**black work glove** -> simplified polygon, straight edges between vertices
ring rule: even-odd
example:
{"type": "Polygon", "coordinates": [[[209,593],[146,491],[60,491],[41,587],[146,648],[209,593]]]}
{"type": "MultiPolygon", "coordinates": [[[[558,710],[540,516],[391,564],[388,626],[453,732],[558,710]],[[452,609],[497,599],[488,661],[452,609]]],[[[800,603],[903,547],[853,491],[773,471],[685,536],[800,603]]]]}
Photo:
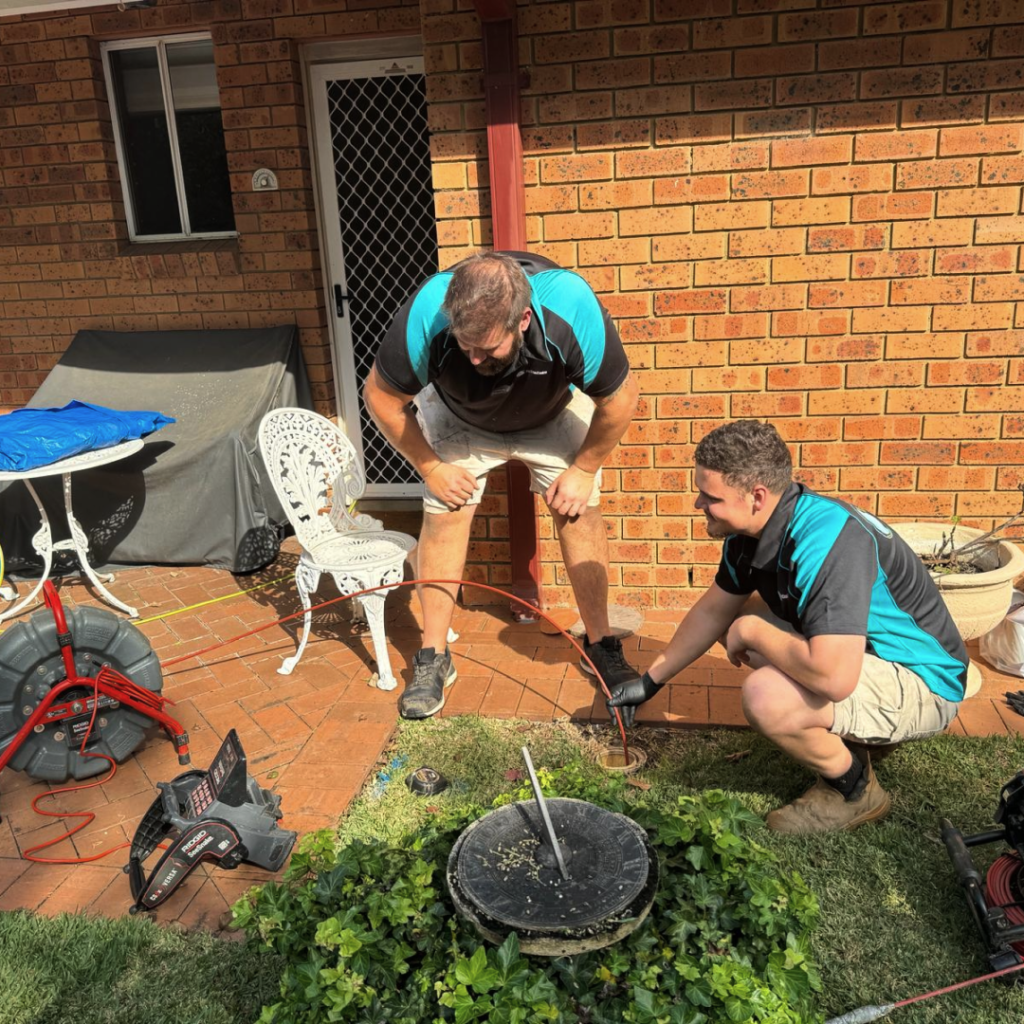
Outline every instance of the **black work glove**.
{"type": "Polygon", "coordinates": [[[636,678],[620,684],[611,690],[611,698],[605,701],[614,722],[616,717],[614,709],[620,708],[624,726],[631,727],[634,723],[636,708],[652,697],[662,688],[663,684],[656,683],[646,671],[642,677],[636,678]]]}
{"type": "Polygon", "coordinates": [[[1024,715],[1024,690],[1020,691],[1012,692],[1009,691],[1004,694],[1008,705],[1018,714],[1024,715]]]}

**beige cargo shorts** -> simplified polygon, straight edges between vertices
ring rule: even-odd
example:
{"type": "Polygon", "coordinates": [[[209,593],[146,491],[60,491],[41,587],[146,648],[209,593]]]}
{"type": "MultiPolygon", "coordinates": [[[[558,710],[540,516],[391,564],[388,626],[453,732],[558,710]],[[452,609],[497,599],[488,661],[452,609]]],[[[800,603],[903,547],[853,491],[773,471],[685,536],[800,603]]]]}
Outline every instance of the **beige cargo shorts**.
{"type": "MultiPolygon", "coordinates": [[[[531,477],[531,490],[541,495],[573,461],[587,434],[594,409],[593,401],[577,389],[566,407],[554,420],[534,429],[493,434],[466,423],[450,411],[430,384],[416,396],[417,420],[428,442],[441,460],[470,471],[477,480],[476,488],[466,504],[472,505],[480,503],[488,473],[512,459],[518,459],[528,467],[531,477]]],[[[432,513],[445,513],[449,508],[424,485],[424,511],[432,513]]],[[[588,507],[600,505],[600,470],[595,476],[588,507]]]]}
{"type": "Polygon", "coordinates": [[[856,688],[850,696],[834,705],[834,722],[830,731],[835,734],[871,744],[887,744],[925,738],[944,731],[956,716],[959,705],[934,694],[917,674],[905,667],[865,653],[862,671],[856,688]]]}

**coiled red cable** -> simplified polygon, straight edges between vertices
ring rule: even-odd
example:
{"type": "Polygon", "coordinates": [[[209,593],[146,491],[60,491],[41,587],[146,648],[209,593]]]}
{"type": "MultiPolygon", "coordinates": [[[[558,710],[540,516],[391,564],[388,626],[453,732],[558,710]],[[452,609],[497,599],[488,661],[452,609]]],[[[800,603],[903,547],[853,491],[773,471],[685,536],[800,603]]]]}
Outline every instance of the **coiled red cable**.
{"type": "MultiPolygon", "coordinates": [[[[1020,856],[1016,853],[1006,853],[996,859],[986,875],[986,899],[990,906],[998,906],[1004,909],[1007,920],[1013,925],[1024,925],[1024,909],[1021,905],[1021,887],[1019,877],[1023,867],[1020,856]]],[[[1012,943],[1012,948],[1019,954],[1024,956],[1024,941],[1012,943]]]]}

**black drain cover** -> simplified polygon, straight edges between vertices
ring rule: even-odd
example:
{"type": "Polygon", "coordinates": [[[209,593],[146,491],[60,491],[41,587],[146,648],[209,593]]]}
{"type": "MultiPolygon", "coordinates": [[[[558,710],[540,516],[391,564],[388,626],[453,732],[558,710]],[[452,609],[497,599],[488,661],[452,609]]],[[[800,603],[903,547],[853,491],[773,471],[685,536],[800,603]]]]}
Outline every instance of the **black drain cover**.
{"type": "Polygon", "coordinates": [[[498,939],[515,930],[525,951],[553,955],[583,951],[616,941],[639,924],[649,909],[657,887],[657,862],[644,830],[631,819],[580,800],[557,798],[546,801],[570,877],[564,880],[550,851],[538,804],[529,800],[500,808],[479,819],[462,834],[453,849],[448,866],[449,885],[458,908],[488,937],[498,939]],[[564,940],[549,948],[544,942],[531,950],[529,938],[564,940]]]}

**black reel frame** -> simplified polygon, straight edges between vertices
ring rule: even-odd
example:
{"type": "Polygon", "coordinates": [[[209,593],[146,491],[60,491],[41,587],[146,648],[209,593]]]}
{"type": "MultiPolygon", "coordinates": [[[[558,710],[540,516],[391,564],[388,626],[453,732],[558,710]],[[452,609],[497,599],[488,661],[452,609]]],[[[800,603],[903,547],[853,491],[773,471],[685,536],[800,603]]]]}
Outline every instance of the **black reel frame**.
{"type": "Polygon", "coordinates": [[[274,872],[282,866],[296,841],[297,833],[278,828],[281,796],[261,788],[247,772],[247,760],[234,728],[226,736],[208,771],[194,770],[179,775],[171,783],[158,783],[159,795],[144,816],[132,840],[128,864],[123,869],[129,878],[133,903],[128,910],[132,915],[142,910],[153,910],[167,900],[202,861],[209,859],[225,869],[233,869],[243,862],[274,872]],[[147,878],[142,864],[168,837],[172,841],[147,878]]]}
{"type": "Polygon", "coordinates": [[[1002,788],[994,821],[1003,828],[965,836],[946,819],[942,819],[941,836],[960,883],[964,888],[969,906],[987,950],[987,956],[993,971],[1024,964],[1024,958],[1012,945],[1024,941],[1024,924],[1012,924],[1007,918],[1004,907],[988,905],[984,880],[975,867],[969,851],[971,847],[1006,841],[1024,862],[1024,770],[1002,788]]]}

